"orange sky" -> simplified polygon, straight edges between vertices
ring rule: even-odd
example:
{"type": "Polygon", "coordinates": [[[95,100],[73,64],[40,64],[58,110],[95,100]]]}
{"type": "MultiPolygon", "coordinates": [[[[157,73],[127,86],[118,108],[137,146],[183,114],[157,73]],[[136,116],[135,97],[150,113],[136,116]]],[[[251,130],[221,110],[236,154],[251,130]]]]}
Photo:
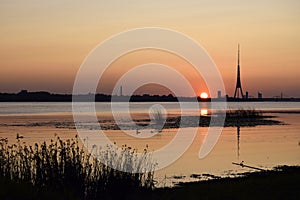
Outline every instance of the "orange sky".
{"type": "MultiPolygon", "coordinates": [[[[173,29],[192,37],[206,49],[218,67],[223,77],[227,93],[233,95],[236,72],[237,44],[241,43],[241,73],[243,89],[249,91],[250,95],[257,96],[257,90],[270,97],[279,95],[281,91],[287,96],[300,97],[299,85],[300,63],[300,2],[296,0],[281,1],[277,0],[255,0],[250,2],[233,0],[213,0],[209,1],[195,0],[181,1],[177,0],[145,1],[136,0],[122,1],[113,0],[104,2],[97,0],[92,0],[87,3],[77,0],[47,0],[43,1],[33,0],[21,1],[1,0],[0,8],[0,92],[17,92],[22,89],[27,89],[32,91],[43,90],[59,93],[71,93],[74,79],[81,63],[91,50],[98,44],[112,35],[133,28],[154,26],[173,29]]],[[[142,62],[153,61],[154,56],[145,55],[144,60],[137,59],[134,54],[115,62],[119,62],[118,67],[142,62]]],[[[193,74],[190,78],[195,90],[205,90],[205,86],[193,78],[193,74]]],[[[180,69],[183,61],[173,58],[169,64],[180,69]]],[[[161,63],[171,55],[156,56],[161,63]]],[[[113,65],[111,71],[117,74],[123,72],[113,65]]],[[[106,86],[101,90],[106,91],[111,87],[110,81],[106,81],[106,86]]],[[[192,74],[191,70],[183,73],[192,74]]]]}
{"type": "MultiPolygon", "coordinates": [[[[149,63],[156,63],[171,67],[176,70],[179,74],[183,75],[191,85],[198,96],[202,91],[209,92],[203,79],[200,74],[196,71],[192,65],[180,57],[174,54],[164,51],[158,50],[146,49],[132,52],[120,57],[114,62],[110,66],[105,72],[99,82],[98,92],[108,93],[112,93],[114,85],[120,78],[124,74],[134,67],[149,63]]],[[[138,94],[146,93],[147,88],[154,93],[158,94],[162,94],[162,92],[156,92],[152,91],[148,85],[148,87],[140,88],[138,94]]],[[[143,78],[143,76],[148,75],[148,76],[153,75],[151,71],[148,71],[136,78],[143,78]]],[[[181,83],[173,79],[175,87],[180,87],[181,83]]],[[[172,75],[168,74],[160,74],[163,78],[172,75]]],[[[126,85],[123,85],[123,93],[126,94],[126,85]]],[[[192,96],[193,94],[186,93],[187,96],[192,96]]],[[[153,64],[153,68],[157,66],[153,64]]],[[[184,95],[184,92],[180,94],[184,95]]]]}

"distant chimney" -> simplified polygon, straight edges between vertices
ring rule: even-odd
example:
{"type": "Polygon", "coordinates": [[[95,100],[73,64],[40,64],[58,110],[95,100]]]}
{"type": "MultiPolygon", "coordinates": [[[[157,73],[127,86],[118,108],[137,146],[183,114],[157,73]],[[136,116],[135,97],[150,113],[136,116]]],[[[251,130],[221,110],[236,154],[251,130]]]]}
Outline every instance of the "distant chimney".
{"type": "Polygon", "coordinates": [[[262,93],[260,92],[258,92],[258,99],[262,99],[262,93]]]}
{"type": "Polygon", "coordinates": [[[248,99],[249,95],[248,96],[248,91],[246,91],[245,99],[248,99]]]}
{"type": "Polygon", "coordinates": [[[218,91],[217,94],[218,98],[219,98],[223,97],[221,95],[221,91],[218,91]]]}

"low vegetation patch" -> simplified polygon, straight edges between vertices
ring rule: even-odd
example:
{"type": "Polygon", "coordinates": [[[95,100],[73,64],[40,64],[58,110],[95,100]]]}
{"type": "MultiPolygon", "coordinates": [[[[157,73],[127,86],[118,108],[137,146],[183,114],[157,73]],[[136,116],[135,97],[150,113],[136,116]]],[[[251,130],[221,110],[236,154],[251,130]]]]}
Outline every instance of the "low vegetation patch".
{"type": "Polygon", "coordinates": [[[242,109],[236,110],[228,110],[226,113],[226,117],[224,115],[224,113],[217,113],[212,115],[200,116],[184,116],[178,117],[168,118],[163,128],[169,128],[190,127],[194,127],[198,126],[203,127],[215,126],[234,127],[240,127],[266,125],[284,125],[284,123],[278,120],[274,120],[275,116],[266,116],[260,111],[253,109],[246,110],[242,109]],[[210,124],[212,119],[214,120],[214,124],[210,124]],[[224,116],[226,121],[221,120],[223,119],[224,116]]]}
{"type": "MultiPolygon", "coordinates": [[[[57,198],[60,199],[100,199],[125,197],[134,193],[139,193],[145,191],[152,190],[154,185],[153,174],[153,170],[147,170],[141,173],[131,173],[115,170],[100,162],[82,148],[84,147],[79,147],[77,137],[74,139],[63,141],[59,138],[47,145],[46,142],[40,145],[29,146],[18,143],[9,146],[7,139],[0,139],[0,184],[1,186],[0,199],[13,199],[18,198],[23,195],[29,199],[57,198]],[[10,189],[15,186],[14,190],[10,189]]],[[[140,162],[138,166],[142,166],[141,163],[146,161],[150,168],[154,167],[146,156],[146,148],[144,151],[145,156],[141,158],[135,157],[131,148],[124,145],[120,150],[121,154],[117,154],[117,151],[112,151],[112,147],[98,152],[107,157],[107,162],[113,162],[118,164],[121,169],[123,167],[128,169],[129,166],[136,166],[140,162]]]]}

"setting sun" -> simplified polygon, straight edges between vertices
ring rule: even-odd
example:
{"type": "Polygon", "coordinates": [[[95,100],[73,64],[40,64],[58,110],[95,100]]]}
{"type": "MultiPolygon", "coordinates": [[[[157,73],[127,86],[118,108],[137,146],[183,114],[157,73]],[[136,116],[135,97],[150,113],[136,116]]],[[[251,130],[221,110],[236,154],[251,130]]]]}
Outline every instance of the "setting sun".
{"type": "Polygon", "coordinates": [[[200,95],[201,98],[204,99],[208,98],[208,94],[206,92],[202,92],[200,95]]]}

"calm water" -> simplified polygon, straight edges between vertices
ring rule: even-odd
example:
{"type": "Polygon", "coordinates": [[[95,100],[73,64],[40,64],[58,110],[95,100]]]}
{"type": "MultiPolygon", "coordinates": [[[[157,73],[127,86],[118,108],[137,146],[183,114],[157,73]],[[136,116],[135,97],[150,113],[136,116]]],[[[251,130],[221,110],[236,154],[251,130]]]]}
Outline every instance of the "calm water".
{"type": "MultiPolygon", "coordinates": [[[[7,103],[5,102],[0,102],[0,114],[43,114],[64,113],[68,113],[72,112],[72,103],[68,102],[57,102],[53,103],[45,102],[22,102],[18,103],[12,102],[7,103]]],[[[238,108],[265,110],[300,110],[300,102],[228,102],[227,105],[228,109],[240,109],[238,108]]],[[[168,112],[177,112],[180,108],[178,103],[160,102],[145,102],[141,103],[131,103],[130,108],[132,112],[146,112],[151,106],[155,104],[159,104],[163,106],[168,112]]],[[[111,107],[111,103],[103,102],[96,102],[96,110],[100,112],[109,112],[111,107]]],[[[199,107],[205,109],[209,109],[212,105],[209,103],[204,103],[199,103],[199,107]]],[[[189,103],[184,103],[186,109],[193,111],[191,106],[189,109],[189,103]]],[[[82,103],[83,108],[86,103],[82,103]]],[[[118,104],[125,104],[123,103],[115,103],[118,104]]]]}
{"type": "MultiPolygon", "coordinates": [[[[222,176],[230,176],[250,170],[234,165],[231,163],[244,161],[244,163],[253,166],[268,169],[278,165],[300,165],[300,113],[272,113],[277,119],[286,123],[286,125],[247,127],[241,127],[239,130],[235,127],[224,128],[220,137],[217,143],[211,152],[204,159],[199,159],[198,155],[200,148],[207,133],[208,128],[204,127],[198,128],[196,136],[192,144],[180,158],[167,167],[156,172],[157,181],[160,186],[169,185],[177,181],[184,181],[197,180],[189,177],[192,174],[200,174],[207,173],[222,176]]],[[[28,143],[45,141],[52,137],[54,133],[65,135],[65,137],[71,137],[76,133],[75,129],[58,128],[50,125],[53,121],[65,122],[72,121],[72,107],[71,103],[0,103],[0,137],[8,137],[15,138],[16,133],[24,134],[24,141],[28,143]],[[44,122],[43,126],[25,126],[34,122],[44,122]],[[19,126],[13,126],[16,122],[19,126]]],[[[120,131],[113,130],[105,132],[111,141],[132,146],[134,148],[143,149],[145,145],[149,145],[150,149],[157,149],[165,146],[174,138],[177,133],[178,129],[167,129],[160,133],[146,139],[138,139],[124,134],[120,131]]],[[[248,108],[267,111],[300,111],[300,102],[250,102],[244,103],[230,102],[226,104],[229,109],[248,108]]],[[[130,107],[131,113],[149,113],[149,108],[155,104],[161,104],[166,110],[166,112],[173,114],[179,113],[180,109],[178,103],[155,103],[132,103],[130,107]]],[[[109,113],[110,109],[110,103],[96,103],[96,111],[102,113],[109,113]]],[[[199,103],[201,110],[209,110],[211,104],[207,103],[199,103]]],[[[194,110],[187,105],[185,107],[190,113],[199,113],[199,110],[194,110]]],[[[190,128],[183,129],[187,134],[194,130],[190,128]]],[[[208,178],[201,175],[201,179],[208,178]]]]}

